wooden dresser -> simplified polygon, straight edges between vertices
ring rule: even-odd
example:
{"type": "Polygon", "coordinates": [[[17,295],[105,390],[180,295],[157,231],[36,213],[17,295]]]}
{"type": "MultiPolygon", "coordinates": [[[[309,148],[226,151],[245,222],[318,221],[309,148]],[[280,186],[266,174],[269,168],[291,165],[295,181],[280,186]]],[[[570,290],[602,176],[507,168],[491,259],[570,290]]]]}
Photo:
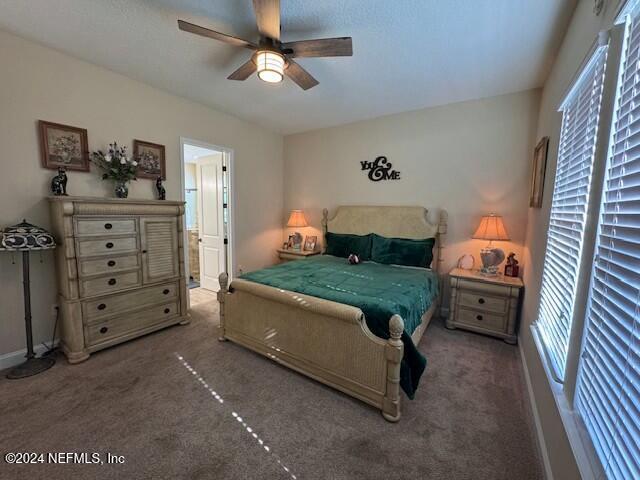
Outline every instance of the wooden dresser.
{"type": "Polygon", "coordinates": [[[61,346],[71,364],[86,360],[90,353],[176,323],[185,323],[188,318],[183,250],[182,217],[184,213],[184,202],[78,197],[49,197],[53,233],[59,245],[56,254],[61,330],[61,346]]]}
{"type": "Polygon", "coordinates": [[[451,286],[450,309],[449,316],[446,322],[446,326],[451,329],[456,327],[496,336],[511,344],[517,344],[517,331],[521,292],[523,288],[523,281],[518,278],[506,277],[502,275],[492,276],[485,276],[476,271],[454,269],[449,273],[451,286]]]}

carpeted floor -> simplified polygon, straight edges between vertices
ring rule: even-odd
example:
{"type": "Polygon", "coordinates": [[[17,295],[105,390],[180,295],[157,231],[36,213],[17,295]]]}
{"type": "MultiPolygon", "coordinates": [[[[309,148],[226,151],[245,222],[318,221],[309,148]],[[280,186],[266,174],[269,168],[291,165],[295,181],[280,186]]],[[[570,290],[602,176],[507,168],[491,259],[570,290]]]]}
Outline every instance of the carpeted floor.
{"type": "Polygon", "coordinates": [[[398,425],[386,422],[378,411],[229,342],[217,343],[217,306],[213,297],[200,293],[194,299],[192,324],[171,328],[93,355],[88,361],[71,367],[60,356],[53,370],[19,381],[0,380],[0,452],[96,452],[105,464],[85,465],[64,464],[8,465],[0,459],[0,478],[65,479],[81,478],[104,479],[182,478],[187,479],[507,479],[521,480],[542,478],[517,348],[498,340],[461,331],[447,331],[439,320],[431,324],[419,347],[430,361],[415,400],[403,402],[403,417],[398,425]],[[124,457],[124,464],[107,464],[107,453],[124,457]]]}

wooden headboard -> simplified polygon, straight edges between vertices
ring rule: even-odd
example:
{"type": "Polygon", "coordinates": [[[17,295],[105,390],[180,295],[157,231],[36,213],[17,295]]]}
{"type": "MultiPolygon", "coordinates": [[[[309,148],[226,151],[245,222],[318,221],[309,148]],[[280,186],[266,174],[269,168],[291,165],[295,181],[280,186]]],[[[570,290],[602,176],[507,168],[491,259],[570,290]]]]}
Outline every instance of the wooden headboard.
{"type": "Polygon", "coordinates": [[[440,210],[439,219],[437,224],[430,223],[427,216],[428,211],[424,207],[414,206],[339,206],[331,219],[328,218],[328,210],[324,208],[322,224],[324,236],[327,232],[347,234],[365,235],[372,233],[387,237],[414,239],[435,238],[433,269],[439,272],[442,259],[442,236],[446,234],[448,216],[445,210],[440,210]]]}

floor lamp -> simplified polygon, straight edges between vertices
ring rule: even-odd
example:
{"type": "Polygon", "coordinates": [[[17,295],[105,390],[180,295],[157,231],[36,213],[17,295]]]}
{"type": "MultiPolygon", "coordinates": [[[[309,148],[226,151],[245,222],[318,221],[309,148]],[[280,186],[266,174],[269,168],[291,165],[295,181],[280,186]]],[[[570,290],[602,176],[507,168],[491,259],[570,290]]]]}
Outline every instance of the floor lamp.
{"type": "Polygon", "coordinates": [[[48,231],[23,221],[19,224],[5,228],[0,235],[0,251],[9,252],[22,252],[23,275],[23,288],[27,350],[26,361],[15,367],[6,375],[8,379],[17,379],[32,376],[50,368],[54,365],[55,359],[47,357],[36,358],[33,345],[30,292],[30,272],[29,263],[31,251],[55,249],[56,245],[53,237],[48,231]]]}

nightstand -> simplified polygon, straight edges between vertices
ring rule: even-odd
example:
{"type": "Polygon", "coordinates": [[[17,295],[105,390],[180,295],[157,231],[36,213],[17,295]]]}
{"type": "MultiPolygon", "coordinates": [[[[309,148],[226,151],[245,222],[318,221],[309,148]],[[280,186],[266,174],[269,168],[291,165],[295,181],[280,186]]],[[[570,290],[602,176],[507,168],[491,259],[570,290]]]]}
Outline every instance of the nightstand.
{"type": "Polygon", "coordinates": [[[320,254],[320,251],[305,251],[289,249],[277,249],[278,254],[280,259],[284,261],[300,260],[304,260],[312,256],[320,254]]]}
{"type": "Polygon", "coordinates": [[[498,337],[511,344],[516,344],[521,294],[524,286],[520,278],[506,277],[502,275],[494,276],[485,276],[476,271],[455,268],[449,273],[451,289],[450,310],[446,325],[449,329],[460,328],[498,337]]]}

